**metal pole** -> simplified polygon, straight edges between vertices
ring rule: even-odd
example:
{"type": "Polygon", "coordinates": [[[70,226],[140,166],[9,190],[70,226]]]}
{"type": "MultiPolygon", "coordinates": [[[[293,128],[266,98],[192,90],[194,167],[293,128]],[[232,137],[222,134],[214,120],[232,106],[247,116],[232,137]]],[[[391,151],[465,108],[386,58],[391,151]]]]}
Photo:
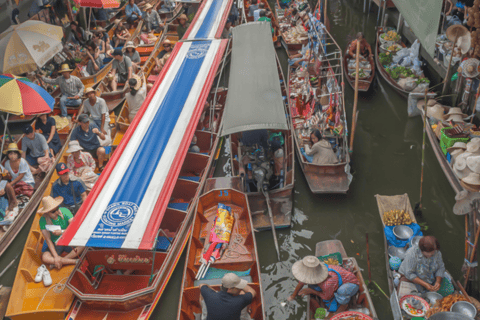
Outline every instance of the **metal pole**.
{"type": "Polygon", "coordinates": [[[403,17],[402,16],[400,12],[397,26],[397,33],[400,34],[400,29],[402,25],[403,20],[402,22],[403,17]]]}
{"type": "Polygon", "coordinates": [[[355,85],[354,102],[352,116],[352,133],[350,139],[350,152],[353,150],[354,132],[356,125],[356,117],[357,111],[358,97],[359,75],[359,69],[360,47],[360,42],[361,41],[357,40],[356,55],[356,68],[355,85]]]}

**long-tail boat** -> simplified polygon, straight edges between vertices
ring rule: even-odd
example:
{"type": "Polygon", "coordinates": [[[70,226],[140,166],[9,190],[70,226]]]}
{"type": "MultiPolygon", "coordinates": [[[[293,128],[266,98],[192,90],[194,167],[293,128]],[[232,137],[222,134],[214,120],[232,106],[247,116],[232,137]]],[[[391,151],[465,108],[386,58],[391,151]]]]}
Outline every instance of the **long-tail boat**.
{"type": "Polygon", "coordinates": [[[311,58],[307,67],[303,72],[298,69],[294,73],[290,66],[288,70],[289,86],[289,102],[295,134],[296,150],[300,165],[311,191],[316,194],[327,193],[347,193],[351,182],[350,169],[350,158],[349,154],[347,126],[342,67],[342,52],[338,45],[328,31],[324,30],[321,35],[315,32],[315,37],[309,39],[309,43],[311,58]],[[308,161],[302,150],[304,144],[309,142],[312,129],[320,129],[324,138],[335,146],[338,163],[334,164],[316,164],[308,161]],[[319,40],[326,44],[318,46],[318,53],[313,50],[319,40]],[[332,117],[335,125],[328,124],[332,117]],[[326,91],[327,86],[331,86],[331,91],[326,91]]]}
{"type": "MultiPolygon", "coordinates": [[[[315,256],[320,257],[333,256],[337,253],[340,253],[342,261],[337,260],[339,265],[354,273],[360,283],[359,287],[360,287],[356,297],[356,303],[351,301],[349,307],[346,311],[356,310],[350,315],[353,318],[356,312],[367,315],[373,319],[379,320],[370,295],[369,290],[363,278],[361,270],[355,258],[348,256],[341,241],[337,240],[328,240],[316,243],[315,256]]],[[[314,320],[315,311],[311,302],[312,299],[316,298],[310,295],[308,300],[307,315],[307,320],[314,320]]],[[[338,313],[328,314],[334,316],[338,313]]],[[[346,319],[349,319],[346,314],[346,319]]]]}
{"type": "MultiPolygon", "coordinates": [[[[358,92],[367,92],[370,88],[375,76],[375,65],[374,58],[369,56],[368,61],[370,65],[370,69],[371,69],[369,74],[363,78],[359,79],[358,92]]],[[[345,53],[343,60],[343,64],[344,74],[347,81],[354,90],[355,88],[355,77],[349,69],[349,65],[348,63],[349,59],[345,53]]],[[[352,42],[351,41],[347,46],[347,53],[350,46],[352,42]]],[[[356,58],[350,58],[355,59],[356,58]]]]}
{"type": "MultiPolygon", "coordinates": [[[[65,289],[65,282],[74,266],[67,266],[59,270],[51,270],[51,275],[55,285],[55,290],[51,287],[46,287],[41,283],[35,283],[34,279],[37,272],[37,268],[44,263],[41,261],[42,249],[44,239],[39,225],[39,221],[42,215],[36,213],[28,235],[24,249],[21,256],[7,309],[6,315],[11,319],[42,319],[49,320],[64,319],[65,315],[69,308],[73,298],[73,294],[65,289]]],[[[37,210],[37,207],[43,197],[50,195],[52,185],[59,178],[54,166],[50,172],[45,176],[41,186],[42,190],[38,194],[34,194],[35,200],[28,208],[28,216],[25,221],[37,210]]],[[[55,165],[59,162],[66,162],[68,155],[66,152],[71,132],[75,126],[59,136],[64,143],[56,158],[55,165]]]]}
{"type": "Polygon", "coordinates": [[[185,265],[180,299],[177,317],[178,320],[190,320],[195,318],[194,314],[203,313],[199,302],[200,292],[199,284],[207,284],[219,291],[222,276],[226,273],[233,272],[241,275],[257,293],[250,307],[251,311],[250,315],[251,319],[258,320],[266,319],[263,301],[263,295],[260,274],[260,266],[252,221],[249,208],[247,195],[237,190],[231,189],[216,189],[202,195],[198,201],[193,222],[193,228],[187,250],[187,261],[185,265]],[[204,245],[208,245],[209,234],[215,220],[219,202],[230,207],[235,220],[230,238],[230,245],[219,259],[209,266],[215,270],[216,277],[207,273],[208,280],[195,280],[200,268],[200,256],[203,252],[204,245]],[[238,251],[242,251],[242,255],[238,255],[238,251]]]}
{"type": "Polygon", "coordinates": [[[271,228],[268,211],[271,210],[276,227],[290,227],[293,202],[294,166],[294,159],[293,140],[290,117],[283,98],[286,94],[285,82],[272,42],[267,40],[271,37],[271,30],[267,23],[250,23],[233,28],[233,44],[231,65],[229,81],[229,93],[227,97],[222,136],[230,136],[231,163],[233,180],[238,176],[242,179],[242,190],[247,193],[253,217],[253,222],[256,229],[267,229],[271,228]],[[245,143],[241,136],[253,135],[246,132],[256,130],[266,136],[263,145],[256,149],[257,143],[245,143]],[[266,142],[270,137],[275,140],[275,149],[271,151],[266,142]],[[274,165],[274,151],[277,157],[274,165]],[[271,201],[266,203],[266,197],[271,201]],[[267,99],[264,92],[268,92],[267,99]]]}
{"type": "MultiPolygon", "coordinates": [[[[375,195],[381,221],[384,230],[386,226],[384,219],[384,213],[394,210],[395,211],[403,211],[407,213],[412,223],[417,223],[410,201],[408,194],[404,194],[402,195],[387,196],[381,195],[375,195]]],[[[395,320],[400,320],[404,319],[402,316],[402,310],[399,304],[399,294],[394,281],[395,277],[394,273],[390,267],[389,258],[390,260],[389,244],[383,231],[384,237],[385,253],[387,276],[390,295],[390,304],[392,308],[392,312],[395,320]]],[[[457,292],[460,288],[456,285],[455,281],[450,281],[457,292]]],[[[454,280],[447,270],[445,276],[451,280],[454,280]]]]}

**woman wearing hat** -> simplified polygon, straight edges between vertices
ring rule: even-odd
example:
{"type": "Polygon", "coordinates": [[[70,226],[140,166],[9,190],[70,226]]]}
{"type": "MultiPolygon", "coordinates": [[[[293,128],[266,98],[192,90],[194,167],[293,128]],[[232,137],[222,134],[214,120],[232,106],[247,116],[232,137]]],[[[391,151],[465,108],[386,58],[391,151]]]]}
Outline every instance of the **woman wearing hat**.
{"type": "Polygon", "coordinates": [[[45,265],[55,265],[56,269],[60,269],[65,265],[73,265],[77,263],[78,259],[74,259],[85,249],[81,247],[74,248],[66,246],[59,246],[55,244],[58,239],[67,228],[73,219],[72,213],[66,208],[60,208],[60,206],[63,201],[63,197],[52,198],[51,196],[47,196],[42,199],[42,208],[36,212],[43,215],[42,216],[39,221],[41,231],[45,240],[42,249],[42,260],[45,265]],[[67,253],[63,258],[62,253],[67,253]]]}
{"type": "Polygon", "coordinates": [[[153,71],[153,74],[159,74],[172,52],[172,44],[170,40],[166,39],[163,43],[163,51],[162,49],[156,58],[155,56],[156,65],[153,71]]]}
{"type": "MultiPolygon", "coordinates": [[[[292,267],[292,271],[293,275],[299,282],[294,292],[288,299],[290,301],[294,300],[297,295],[303,296],[308,294],[314,296],[322,301],[330,312],[340,312],[346,310],[351,299],[358,292],[360,283],[353,273],[339,266],[331,265],[327,265],[322,262],[315,256],[308,256],[296,262],[292,267]],[[309,288],[302,289],[306,284],[309,288]]],[[[314,309],[320,307],[319,301],[314,300],[314,309]]]]}
{"type": "Polygon", "coordinates": [[[70,141],[66,153],[70,153],[67,159],[67,166],[72,174],[82,180],[86,186],[88,192],[92,189],[99,176],[95,174],[96,163],[90,153],[86,152],[82,152],[83,148],[80,146],[79,142],[74,140],[75,141],[70,141]]]}
{"type": "Polygon", "coordinates": [[[133,77],[128,81],[129,89],[125,96],[127,102],[129,113],[129,120],[131,124],[138,111],[142,105],[146,97],[147,92],[146,85],[144,81],[142,82],[141,78],[137,75],[133,75],[133,77]]]}
{"type": "Polygon", "coordinates": [[[114,43],[114,48],[123,47],[126,42],[130,37],[130,33],[128,31],[124,26],[119,24],[115,30],[115,31],[114,35],[112,39],[114,43]]]}
{"type": "Polygon", "coordinates": [[[62,146],[58,133],[56,130],[56,123],[55,119],[48,114],[41,114],[38,121],[35,124],[37,132],[43,134],[50,149],[50,153],[55,156],[60,150],[62,146]]]}
{"type": "Polygon", "coordinates": [[[35,181],[27,161],[20,155],[22,151],[18,149],[17,143],[10,143],[6,151],[3,152],[7,154],[8,159],[5,163],[5,167],[8,171],[12,179],[10,183],[15,189],[16,194],[24,194],[28,196],[32,196],[34,189],[35,181]]]}
{"type": "Polygon", "coordinates": [[[187,22],[187,17],[185,14],[181,14],[178,19],[179,23],[178,27],[177,25],[177,29],[178,39],[180,40],[182,39],[190,24],[188,23],[187,22]]]}
{"type": "Polygon", "coordinates": [[[140,56],[137,50],[136,51],[136,47],[133,42],[134,41],[127,41],[124,47],[124,55],[130,58],[131,62],[132,62],[133,72],[136,73],[136,72],[140,67],[140,63],[141,61],[140,56]]]}
{"type": "Polygon", "coordinates": [[[145,6],[145,13],[144,20],[146,24],[147,33],[153,30],[154,30],[158,33],[162,30],[164,25],[157,11],[153,10],[153,6],[151,4],[147,3],[145,6]]]}

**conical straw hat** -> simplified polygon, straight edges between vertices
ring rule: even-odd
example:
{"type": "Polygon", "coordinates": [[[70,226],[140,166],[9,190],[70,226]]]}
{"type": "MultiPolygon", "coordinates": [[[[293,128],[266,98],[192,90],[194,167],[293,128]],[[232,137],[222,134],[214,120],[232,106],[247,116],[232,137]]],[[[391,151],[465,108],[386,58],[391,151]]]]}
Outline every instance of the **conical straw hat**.
{"type": "Polygon", "coordinates": [[[480,186],[480,174],[473,172],[471,172],[468,176],[462,179],[463,182],[470,185],[476,186],[480,186]]]}
{"type": "Polygon", "coordinates": [[[478,156],[469,156],[466,160],[467,165],[469,169],[475,173],[480,173],[480,156],[476,155],[478,156]]]}
{"type": "Polygon", "coordinates": [[[467,28],[461,25],[452,25],[447,29],[446,34],[447,38],[451,41],[455,41],[457,37],[462,37],[468,34],[469,32],[467,28]]]}
{"type": "Polygon", "coordinates": [[[328,276],[328,270],[325,264],[318,259],[317,257],[313,256],[306,256],[302,260],[296,261],[292,267],[292,273],[295,278],[299,281],[306,284],[318,284],[324,281],[328,276]]]}
{"type": "Polygon", "coordinates": [[[466,151],[470,153],[476,153],[480,148],[480,138],[473,138],[467,143],[467,147],[466,151]]]}
{"type": "Polygon", "coordinates": [[[42,199],[42,208],[37,211],[39,214],[43,214],[47,212],[49,212],[58,207],[61,205],[64,199],[64,198],[60,196],[55,198],[54,198],[50,196],[47,196],[42,199]]]}
{"type": "Polygon", "coordinates": [[[472,78],[476,77],[480,74],[479,73],[478,69],[480,62],[479,60],[474,58],[470,58],[463,63],[462,70],[462,74],[467,78],[472,78]]]}
{"type": "Polygon", "coordinates": [[[461,149],[466,150],[467,148],[467,144],[463,142],[459,141],[456,141],[453,146],[449,148],[447,148],[447,151],[452,154],[453,151],[456,150],[461,149]]]}

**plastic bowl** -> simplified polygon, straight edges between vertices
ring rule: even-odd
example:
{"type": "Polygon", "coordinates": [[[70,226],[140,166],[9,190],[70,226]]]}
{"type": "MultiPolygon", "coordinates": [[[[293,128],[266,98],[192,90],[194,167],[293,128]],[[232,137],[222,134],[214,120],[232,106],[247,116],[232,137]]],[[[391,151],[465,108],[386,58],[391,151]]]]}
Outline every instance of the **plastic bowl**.
{"type": "Polygon", "coordinates": [[[459,301],[455,303],[451,307],[450,311],[453,312],[457,312],[469,317],[474,318],[476,317],[477,311],[476,307],[472,304],[466,301],[459,301]]]}
{"type": "Polygon", "coordinates": [[[393,228],[393,232],[396,237],[401,240],[408,240],[409,238],[413,236],[413,231],[410,227],[403,225],[398,225],[393,228]]]}

